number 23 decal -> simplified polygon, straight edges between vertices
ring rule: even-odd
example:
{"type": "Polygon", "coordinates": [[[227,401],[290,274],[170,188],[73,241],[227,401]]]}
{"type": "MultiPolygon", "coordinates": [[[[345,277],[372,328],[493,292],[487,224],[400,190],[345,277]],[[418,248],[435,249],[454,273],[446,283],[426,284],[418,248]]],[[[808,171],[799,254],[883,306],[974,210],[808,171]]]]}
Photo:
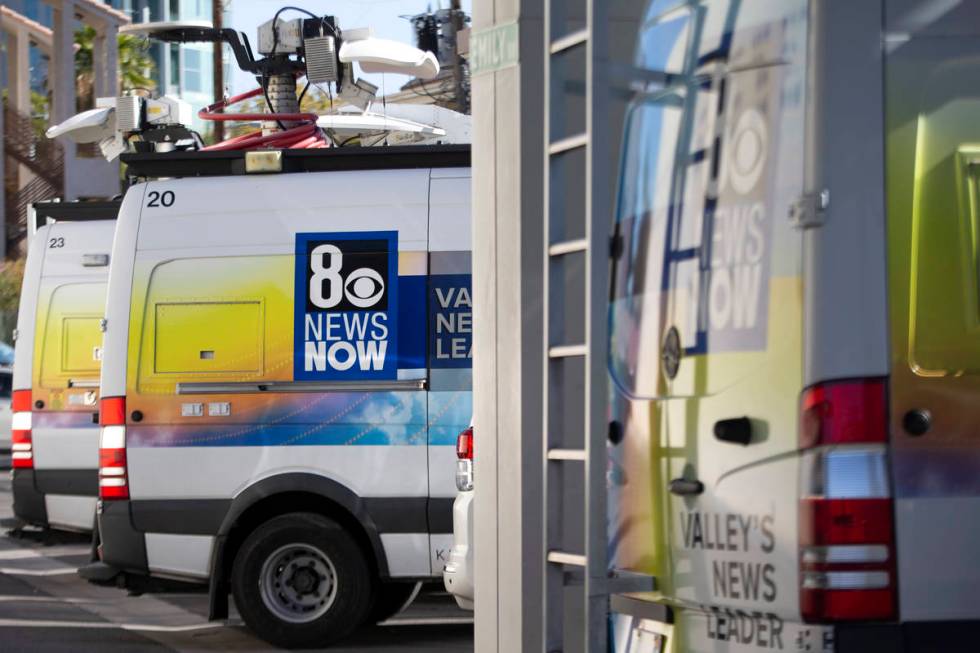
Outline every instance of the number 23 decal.
{"type": "Polygon", "coordinates": [[[171,191],[165,191],[161,192],[155,191],[150,191],[148,194],[148,200],[147,207],[172,207],[175,201],[175,194],[171,191]]]}
{"type": "Polygon", "coordinates": [[[49,248],[61,248],[65,247],[65,239],[62,237],[57,237],[49,239],[49,248]]]}

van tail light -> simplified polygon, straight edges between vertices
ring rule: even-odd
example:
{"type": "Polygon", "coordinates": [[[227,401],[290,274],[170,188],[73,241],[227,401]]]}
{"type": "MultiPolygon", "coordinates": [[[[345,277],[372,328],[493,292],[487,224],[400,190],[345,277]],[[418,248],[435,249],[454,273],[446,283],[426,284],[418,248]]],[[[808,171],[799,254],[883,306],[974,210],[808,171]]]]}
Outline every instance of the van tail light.
{"type": "Polygon", "coordinates": [[[459,491],[469,491],[473,489],[473,430],[472,426],[464,430],[458,435],[456,448],[457,456],[456,486],[459,491]]]}
{"type": "Polygon", "coordinates": [[[883,378],[821,383],[804,391],[801,403],[800,441],[801,455],[799,530],[800,596],[801,612],[805,621],[813,623],[864,620],[894,620],[897,616],[897,586],[893,507],[887,453],[888,430],[887,385],[883,378]]]}
{"type": "Polygon", "coordinates": [[[32,390],[16,390],[12,392],[11,445],[11,466],[16,469],[32,469],[34,466],[32,436],[32,390]]]}
{"type": "Polygon", "coordinates": [[[100,412],[100,423],[101,427],[99,457],[99,497],[103,500],[114,500],[129,499],[129,494],[126,452],[125,397],[109,397],[101,399],[100,412]]]}

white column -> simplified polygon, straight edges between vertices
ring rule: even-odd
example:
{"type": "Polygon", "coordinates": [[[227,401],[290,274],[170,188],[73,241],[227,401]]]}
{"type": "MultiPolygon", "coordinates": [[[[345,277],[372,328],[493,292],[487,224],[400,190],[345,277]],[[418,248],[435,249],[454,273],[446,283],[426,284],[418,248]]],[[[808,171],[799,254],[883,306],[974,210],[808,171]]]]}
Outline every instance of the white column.
{"type": "MultiPolygon", "coordinates": [[[[8,106],[23,116],[30,116],[31,112],[30,80],[30,37],[27,29],[22,25],[17,24],[16,35],[8,40],[8,106]]],[[[18,168],[18,182],[21,187],[30,181],[34,176],[28,167],[19,164],[18,168]]]]}
{"type": "Polygon", "coordinates": [[[109,97],[113,97],[119,95],[119,80],[118,49],[118,25],[114,23],[108,23],[105,28],[105,75],[107,82],[107,86],[105,91],[102,95],[109,97]]]}
{"type": "Polygon", "coordinates": [[[94,75],[95,86],[94,84],[95,97],[113,97],[118,95],[119,91],[118,50],[118,26],[110,21],[98,27],[93,55],[94,75]]]}
{"type": "Polygon", "coordinates": [[[497,0],[473,3],[473,32],[515,21],[519,22],[520,64],[472,78],[473,135],[473,251],[474,339],[474,423],[480,450],[475,459],[475,653],[499,653],[542,650],[541,600],[543,583],[540,549],[543,502],[540,481],[541,460],[542,330],[541,300],[543,263],[542,182],[543,140],[541,125],[543,91],[542,0],[497,0]]]}
{"type": "Polygon", "coordinates": [[[93,41],[92,64],[93,68],[92,72],[93,76],[93,95],[95,98],[107,95],[106,90],[108,86],[106,59],[107,42],[104,25],[96,28],[96,34],[93,41]]]}
{"type": "Polygon", "coordinates": [[[8,88],[10,106],[23,114],[30,115],[30,59],[29,36],[27,31],[23,26],[17,25],[16,36],[12,39],[8,39],[8,88]]]}

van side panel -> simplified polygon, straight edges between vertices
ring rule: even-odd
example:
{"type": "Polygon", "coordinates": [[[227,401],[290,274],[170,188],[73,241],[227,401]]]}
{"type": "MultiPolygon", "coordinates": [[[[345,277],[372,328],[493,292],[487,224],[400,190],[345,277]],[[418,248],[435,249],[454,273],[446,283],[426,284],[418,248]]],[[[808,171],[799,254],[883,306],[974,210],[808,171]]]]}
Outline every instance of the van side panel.
{"type": "Polygon", "coordinates": [[[430,180],[429,245],[430,269],[428,299],[428,361],[430,384],[428,403],[429,526],[432,573],[440,573],[447,559],[452,543],[452,503],[457,493],[454,474],[456,466],[455,444],[457,435],[469,425],[472,417],[472,338],[470,173],[468,169],[433,170],[430,180]]]}
{"type": "Polygon", "coordinates": [[[149,569],[162,574],[203,575],[207,570],[177,563],[152,542],[170,541],[191,551],[200,536],[214,535],[230,502],[251,486],[279,474],[308,473],[331,479],[365,500],[388,554],[415,560],[392,569],[393,574],[430,575],[428,545],[401,550],[396,543],[412,535],[428,539],[427,395],[418,383],[426,378],[425,297],[428,197],[428,169],[225,179],[220,198],[212,192],[213,180],[190,179],[151,183],[152,190],[175,192],[173,208],[143,207],[132,277],[127,372],[127,452],[133,522],[146,536],[149,569]],[[325,392],[295,382],[368,381],[382,376],[377,391],[345,388],[325,392]],[[163,500],[182,516],[183,527],[152,508],[163,500]],[[334,302],[339,306],[328,318],[316,306],[334,302]],[[383,383],[412,385],[404,389],[384,388],[383,383]]]}
{"type": "Polygon", "coordinates": [[[980,584],[980,441],[978,397],[980,393],[980,238],[980,121],[980,7],[975,3],[957,3],[936,11],[891,0],[887,4],[886,79],[888,243],[891,314],[891,434],[901,619],[927,621],[979,619],[980,607],[975,595],[980,584]]]}
{"type": "Polygon", "coordinates": [[[868,0],[860,2],[812,2],[810,75],[813,93],[807,110],[806,193],[829,192],[829,204],[820,216],[821,226],[803,230],[805,295],[805,386],[838,379],[881,377],[889,372],[883,176],[883,52],[880,45],[882,8],[880,0],[868,0]]]}

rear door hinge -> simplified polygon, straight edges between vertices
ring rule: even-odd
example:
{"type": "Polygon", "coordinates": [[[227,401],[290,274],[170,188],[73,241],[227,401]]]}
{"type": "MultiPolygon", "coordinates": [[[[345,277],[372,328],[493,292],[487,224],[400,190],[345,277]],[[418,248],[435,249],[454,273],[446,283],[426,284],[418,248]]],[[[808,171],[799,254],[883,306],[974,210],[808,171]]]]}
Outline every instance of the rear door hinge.
{"type": "Polygon", "coordinates": [[[825,189],[817,192],[805,193],[792,203],[789,210],[789,219],[795,228],[804,229],[820,226],[824,223],[825,213],[829,207],[830,197],[829,190],[825,189]]]}

